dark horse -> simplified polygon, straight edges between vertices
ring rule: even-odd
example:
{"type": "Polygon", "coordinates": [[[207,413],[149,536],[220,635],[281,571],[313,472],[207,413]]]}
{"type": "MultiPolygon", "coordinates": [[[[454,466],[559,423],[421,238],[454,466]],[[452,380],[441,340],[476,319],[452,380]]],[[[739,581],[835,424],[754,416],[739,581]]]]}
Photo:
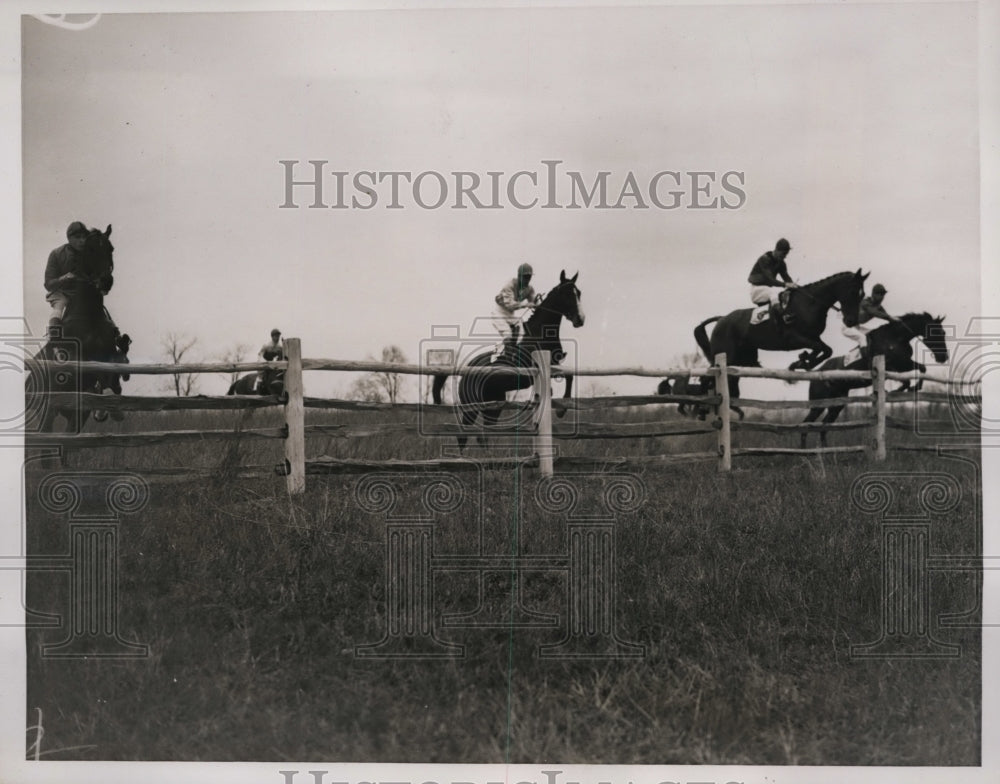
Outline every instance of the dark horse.
{"type": "MultiPolygon", "coordinates": [[[[873,330],[867,336],[867,346],[861,349],[859,358],[848,360],[851,354],[830,358],[818,370],[871,370],[873,356],[884,355],[886,370],[893,372],[908,372],[915,369],[926,374],[926,366],[913,361],[913,349],[910,341],[919,337],[931,352],[937,364],[947,362],[949,356],[944,334],[940,327],[945,317],[933,317],[925,313],[907,313],[900,317],[900,322],[891,322],[873,330]]],[[[854,379],[811,380],[809,387],[809,400],[820,400],[847,396],[850,390],[864,388],[872,385],[872,379],[854,379]]],[[[812,408],[803,422],[812,423],[826,410],[823,424],[835,422],[845,405],[835,405],[826,409],[822,407],[812,408]]],[[[826,431],[820,431],[820,445],[826,447],[826,431]]],[[[807,434],[801,433],[801,447],[806,448],[807,434]]],[[[898,391],[906,391],[911,384],[907,379],[898,391]]],[[[916,389],[921,389],[923,378],[917,381],[916,389]]]]}
{"type": "MultiPolygon", "coordinates": [[[[80,361],[127,362],[127,353],[131,341],[128,335],[120,333],[105,309],[103,301],[113,284],[113,246],[110,241],[111,225],[104,231],[91,229],[79,254],[74,272],[76,277],[69,292],[69,302],[63,317],[60,336],[53,336],[35,356],[37,360],[58,361],[61,367],[32,373],[30,396],[35,392],[103,393],[107,390],[121,395],[121,380],[128,380],[128,376],[106,371],[78,373],[73,364],[80,361]]],[[[39,427],[42,432],[51,432],[57,415],[62,415],[66,419],[68,432],[79,432],[90,413],[72,402],[59,408],[42,398],[38,398],[40,409],[39,427]]],[[[94,412],[94,418],[100,420],[106,417],[105,412],[94,412]]]]}
{"type": "MultiPolygon", "coordinates": [[[[472,357],[467,364],[471,367],[532,367],[531,351],[550,350],[553,365],[559,365],[566,356],[559,338],[560,321],[565,317],[577,328],[583,325],[585,317],[580,302],[581,294],[576,285],[578,274],[569,279],[562,270],[559,284],[549,292],[523,325],[523,336],[512,358],[506,354],[491,363],[494,351],[485,351],[472,357]]],[[[459,404],[467,407],[462,410],[461,426],[463,430],[474,424],[481,411],[485,425],[495,425],[500,415],[500,407],[481,408],[479,404],[505,402],[507,392],[530,387],[533,383],[533,377],[527,374],[500,373],[495,374],[462,376],[458,385],[459,404]]],[[[432,389],[433,399],[436,404],[441,404],[441,393],[448,375],[435,375],[432,389]]],[[[564,399],[570,397],[573,377],[566,374],[564,399]]],[[[466,446],[467,436],[459,435],[458,439],[460,450],[466,446]]],[[[480,434],[479,443],[485,443],[484,437],[480,434]]]]}
{"type": "Polygon", "coordinates": [[[258,388],[257,381],[257,373],[248,374],[241,377],[231,384],[226,395],[281,395],[284,390],[284,370],[278,370],[266,369],[258,388]]]}
{"type": "MultiPolygon", "coordinates": [[[[729,366],[759,367],[758,350],[788,351],[802,348],[806,349],[788,369],[810,369],[831,356],[833,350],[820,339],[826,327],[827,313],[835,303],[839,303],[845,325],[854,327],[858,322],[858,307],[864,295],[864,281],[869,276],[860,270],[842,272],[791,290],[786,312],[791,314],[791,324],[777,323],[773,316],[756,325],[750,322],[756,308],[739,309],[726,315],[709,318],[697,326],[694,333],[698,345],[710,363],[714,365],[716,354],[725,353],[729,366]],[[705,326],[717,321],[709,339],[705,326]]],[[[739,377],[729,375],[730,396],[739,397],[739,377]]]]}

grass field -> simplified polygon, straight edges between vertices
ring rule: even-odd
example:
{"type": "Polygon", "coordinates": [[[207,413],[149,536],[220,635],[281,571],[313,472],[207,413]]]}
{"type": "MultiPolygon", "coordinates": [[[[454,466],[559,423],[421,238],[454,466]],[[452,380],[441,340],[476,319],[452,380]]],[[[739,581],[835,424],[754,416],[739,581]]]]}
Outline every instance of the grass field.
{"type": "MultiPolygon", "coordinates": [[[[373,660],[356,657],[355,648],[381,640],[387,629],[386,533],[389,515],[421,514],[421,478],[397,477],[401,502],[385,513],[359,502],[361,476],[309,476],[306,495],[291,500],[280,477],[228,482],[233,465],[278,463],[281,443],[246,441],[74,452],[68,462],[74,471],[195,466],[217,469],[219,480],[152,485],[146,506],[121,518],[119,541],[119,632],[124,639],[149,645],[147,659],[45,659],[39,647],[65,638],[67,629],[29,629],[26,726],[44,711],[44,759],[161,760],[262,760],[861,765],[976,765],[980,760],[981,656],[978,609],[982,591],[975,572],[934,571],[929,578],[930,635],[961,650],[953,659],[852,659],[850,647],[878,640],[882,621],[882,520],[852,503],[850,489],[859,477],[877,470],[904,489],[921,473],[948,474],[961,491],[958,507],[930,519],[932,554],[980,553],[978,453],[893,453],[880,465],[863,456],[736,458],[732,474],[718,474],[710,461],[632,472],[645,502],[615,516],[615,631],[622,641],[644,646],[641,659],[546,660],[538,649],[566,635],[567,575],[539,570],[522,576],[519,587],[525,608],[561,619],[549,628],[450,628],[442,619],[477,608],[477,574],[445,571],[433,577],[433,622],[438,639],[465,646],[463,657],[444,660],[373,660]],[[964,627],[943,626],[941,613],[967,613],[964,627]]],[[[538,504],[536,475],[496,472],[461,474],[464,503],[434,518],[434,553],[566,553],[568,517],[538,504]]],[[[437,457],[441,444],[414,435],[353,440],[322,437],[310,441],[307,454],[378,459],[437,457]]],[[[245,415],[223,413],[136,415],[102,429],[128,431],[265,426],[281,421],[276,411],[245,415]]],[[[715,439],[711,435],[629,441],[560,441],[561,453],[609,456],[711,450],[715,439]]],[[[35,492],[45,472],[31,470],[27,477],[28,553],[53,555],[67,550],[67,516],[45,510],[35,492]]],[[[70,589],[65,574],[29,574],[28,603],[33,610],[65,613],[70,589]]],[[[483,602],[510,608],[511,574],[497,569],[482,578],[483,602]]],[[[309,422],[398,422],[414,415],[309,413],[309,422]]],[[[649,422],[677,415],[665,407],[602,413],[604,422],[649,422]]],[[[588,511],[610,479],[595,471],[572,477],[588,511]]],[[[737,432],[734,445],[790,445],[797,437],[737,432]]],[[[893,430],[889,445],[927,442],[916,435],[893,430]]],[[[863,434],[834,433],[830,444],[861,443],[863,434]]]]}

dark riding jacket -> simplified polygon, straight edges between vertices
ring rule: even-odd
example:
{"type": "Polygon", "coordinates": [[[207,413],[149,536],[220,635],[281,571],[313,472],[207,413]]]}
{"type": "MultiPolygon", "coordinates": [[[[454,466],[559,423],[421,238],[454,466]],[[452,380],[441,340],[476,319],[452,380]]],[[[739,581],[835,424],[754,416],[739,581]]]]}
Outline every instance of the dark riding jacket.
{"type": "Polygon", "coordinates": [[[75,289],[74,280],[55,282],[63,275],[70,272],[80,275],[79,262],[79,253],[68,243],[50,252],[45,271],[44,282],[45,289],[50,292],[61,291],[71,294],[75,289]]]}
{"type": "Polygon", "coordinates": [[[752,285],[775,286],[779,287],[783,286],[781,280],[788,282],[792,280],[788,272],[785,261],[776,258],[772,251],[768,251],[759,258],[752,269],[747,281],[752,285]]]}
{"type": "Polygon", "coordinates": [[[863,324],[874,318],[879,318],[888,321],[893,320],[893,317],[888,314],[880,304],[876,304],[869,295],[863,299],[860,304],[858,314],[858,323],[863,324]]]}

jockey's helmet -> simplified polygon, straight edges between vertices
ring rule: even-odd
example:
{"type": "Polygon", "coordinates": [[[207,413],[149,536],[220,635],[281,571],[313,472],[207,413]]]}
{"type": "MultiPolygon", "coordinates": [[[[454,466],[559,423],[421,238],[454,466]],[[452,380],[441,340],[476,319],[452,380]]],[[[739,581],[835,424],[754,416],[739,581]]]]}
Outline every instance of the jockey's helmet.
{"type": "Polygon", "coordinates": [[[887,292],[886,288],[880,283],[874,286],[872,290],[872,295],[885,295],[887,292]]]}
{"type": "Polygon", "coordinates": [[[790,244],[787,239],[781,238],[776,242],[775,250],[780,251],[788,252],[791,248],[790,244]]]}
{"type": "Polygon", "coordinates": [[[272,337],[279,337],[281,334],[280,330],[276,328],[273,328],[270,333],[272,337]]]}
{"type": "Polygon", "coordinates": [[[518,268],[518,277],[524,277],[533,275],[533,270],[530,264],[526,263],[522,263],[518,268]]]}
{"type": "Polygon", "coordinates": [[[85,225],[79,221],[75,221],[68,225],[66,233],[67,239],[77,235],[81,234],[85,235],[89,233],[85,225]]]}

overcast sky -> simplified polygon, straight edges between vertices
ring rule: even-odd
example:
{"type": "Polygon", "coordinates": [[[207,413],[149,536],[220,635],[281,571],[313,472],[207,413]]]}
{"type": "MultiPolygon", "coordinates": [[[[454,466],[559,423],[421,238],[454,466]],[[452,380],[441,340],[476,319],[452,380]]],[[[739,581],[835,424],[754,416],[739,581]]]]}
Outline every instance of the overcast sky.
{"type": "MultiPolygon", "coordinates": [[[[43,331],[47,316],[41,280],[48,252],[62,243],[70,220],[114,228],[116,284],[106,304],[133,340],[132,361],[159,361],[167,332],[198,337],[198,357],[215,358],[243,342],[255,353],[273,326],[302,339],[304,356],[358,359],[395,343],[415,362],[434,324],[458,324],[465,335],[521,261],[534,265],[538,289],[553,287],[561,269],[578,273],[588,320],[579,331],[564,324],[582,366],[667,365],[693,348],[692,329],[702,318],[749,305],[746,275],[757,257],[783,235],[791,240],[790,272],[801,283],[860,266],[888,287],[891,311],[932,310],[960,324],[979,309],[977,59],[975,5],[954,4],[437,10],[306,13],[105,15],[90,30],[71,32],[24,17],[22,64],[25,310],[32,331],[43,331]],[[334,171],[345,171],[345,202],[371,203],[351,182],[358,171],[441,172],[451,192],[441,209],[421,208],[438,197],[437,178],[424,177],[419,197],[400,179],[400,209],[389,209],[390,182],[378,184],[374,208],[310,209],[312,188],[294,188],[295,209],[285,209],[285,160],[296,160],[295,179],[312,177],[312,159],[325,160],[324,202],[336,202],[334,171]],[[569,170],[589,186],[605,170],[612,205],[632,171],[647,209],[628,196],[620,209],[546,209],[545,160],[559,160],[557,204],[570,204],[569,170]],[[480,201],[490,202],[488,172],[501,172],[500,209],[455,209],[454,170],[478,173],[480,201]],[[647,198],[649,182],[661,170],[681,173],[680,207],[661,210],[647,198]],[[512,198],[538,206],[518,210],[507,197],[506,182],[520,169],[537,173],[538,188],[522,176],[512,198]],[[693,193],[691,171],[714,172],[697,183],[708,190],[693,193]]],[[[847,347],[834,314],[826,336],[837,351],[847,347]]],[[[675,182],[659,179],[659,201],[669,205],[675,182]]],[[[771,354],[765,364],[784,366],[792,356],[771,354]]],[[[203,381],[202,391],[216,392],[220,378],[203,381]]],[[[132,391],[157,382],[133,376],[132,391]]]]}

